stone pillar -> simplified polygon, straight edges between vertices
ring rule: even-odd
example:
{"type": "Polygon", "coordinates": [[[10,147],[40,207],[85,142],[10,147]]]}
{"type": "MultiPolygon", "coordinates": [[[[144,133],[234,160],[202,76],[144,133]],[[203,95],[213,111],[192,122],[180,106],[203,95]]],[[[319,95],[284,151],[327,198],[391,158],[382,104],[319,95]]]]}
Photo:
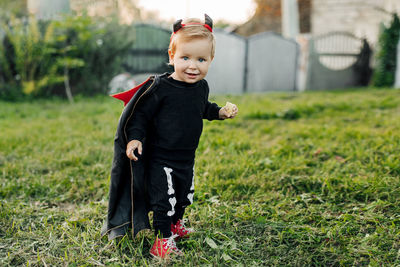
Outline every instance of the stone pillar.
{"type": "Polygon", "coordinates": [[[397,46],[397,58],[396,65],[395,82],[394,87],[400,89],[400,39],[397,46]]]}
{"type": "Polygon", "coordinates": [[[297,62],[298,62],[297,69],[297,80],[296,78],[297,86],[297,90],[300,91],[305,91],[307,86],[307,76],[309,64],[309,45],[311,37],[311,35],[309,34],[301,34],[297,36],[296,40],[299,45],[299,50],[297,62]]]}
{"type": "Polygon", "coordinates": [[[281,0],[282,12],[282,32],[284,37],[295,39],[299,33],[299,13],[297,0],[281,0]]]}
{"type": "Polygon", "coordinates": [[[68,0],[28,0],[27,2],[28,8],[28,12],[32,14],[34,14],[37,19],[52,19],[63,13],[67,13],[70,12],[70,1],[68,0]]]}

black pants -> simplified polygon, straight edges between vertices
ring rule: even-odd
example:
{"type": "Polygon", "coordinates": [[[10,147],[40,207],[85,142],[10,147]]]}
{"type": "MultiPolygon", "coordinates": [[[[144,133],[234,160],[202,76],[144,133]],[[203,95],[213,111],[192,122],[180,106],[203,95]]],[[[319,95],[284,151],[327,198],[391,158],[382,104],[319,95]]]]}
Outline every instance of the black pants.
{"type": "Polygon", "coordinates": [[[171,237],[171,223],[175,224],[178,220],[183,218],[185,208],[193,202],[194,186],[194,160],[186,161],[170,161],[153,159],[149,161],[148,172],[148,189],[151,207],[153,211],[153,225],[156,234],[161,234],[164,238],[171,237]]]}

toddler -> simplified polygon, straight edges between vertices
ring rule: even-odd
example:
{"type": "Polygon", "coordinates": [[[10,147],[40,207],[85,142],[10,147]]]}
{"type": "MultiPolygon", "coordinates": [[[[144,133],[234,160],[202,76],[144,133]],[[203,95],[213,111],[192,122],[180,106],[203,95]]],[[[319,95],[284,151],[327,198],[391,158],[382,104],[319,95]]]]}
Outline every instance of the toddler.
{"type": "Polygon", "coordinates": [[[194,186],[194,168],[195,154],[203,128],[203,119],[220,120],[236,117],[238,110],[235,104],[230,104],[222,108],[208,101],[209,88],[205,78],[215,53],[215,41],[212,31],[212,19],[205,14],[205,21],[194,19],[179,20],[174,23],[169,48],[169,62],[174,68],[174,72],[151,77],[137,88],[115,96],[126,101],[126,106],[121,116],[115,142],[115,152],[111,177],[110,200],[108,218],[103,234],[108,233],[110,238],[124,234],[130,225],[133,229],[134,236],[138,231],[149,228],[147,212],[153,210],[153,226],[157,236],[149,254],[157,257],[165,258],[172,254],[183,255],[176,245],[175,238],[186,238],[193,230],[185,226],[183,219],[185,208],[193,202],[194,186]]]}

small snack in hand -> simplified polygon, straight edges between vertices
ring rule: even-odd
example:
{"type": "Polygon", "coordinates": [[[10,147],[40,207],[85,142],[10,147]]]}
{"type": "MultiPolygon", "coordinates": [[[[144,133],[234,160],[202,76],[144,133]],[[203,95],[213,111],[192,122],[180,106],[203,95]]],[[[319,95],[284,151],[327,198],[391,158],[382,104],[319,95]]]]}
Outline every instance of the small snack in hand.
{"type": "Polygon", "coordinates": [[[232,116],[234,111],[233,110],[235,106],[235,105],[229,102],[226,102],[226,103],[225,107],[224,107],[227,112],[229,117],[232,116]]]}

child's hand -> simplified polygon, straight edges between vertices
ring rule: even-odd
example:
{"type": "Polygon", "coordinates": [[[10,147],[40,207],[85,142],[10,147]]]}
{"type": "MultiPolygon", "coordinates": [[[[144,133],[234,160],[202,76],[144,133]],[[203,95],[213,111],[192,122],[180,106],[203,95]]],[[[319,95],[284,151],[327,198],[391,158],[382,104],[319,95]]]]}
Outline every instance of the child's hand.
{"type": "Polygon", "coordinates": [[[126,154],[128,158],[132,160],[136,161],[139,159],[135,156],[134,152],[137,148],[138,152],[138,154],[141,155],[142,153],[142,144],[140,141],[136,140],[131,140],[127,145],[126,154]]]}
{"type": "Polygon", "coordinates": [[[237,115],[238,111],[238,109],[236,105],[229,102],[227,102],[225,106],[220,109],[219,114],[219,118],[222,119],[233,118],[237,115]]]}

